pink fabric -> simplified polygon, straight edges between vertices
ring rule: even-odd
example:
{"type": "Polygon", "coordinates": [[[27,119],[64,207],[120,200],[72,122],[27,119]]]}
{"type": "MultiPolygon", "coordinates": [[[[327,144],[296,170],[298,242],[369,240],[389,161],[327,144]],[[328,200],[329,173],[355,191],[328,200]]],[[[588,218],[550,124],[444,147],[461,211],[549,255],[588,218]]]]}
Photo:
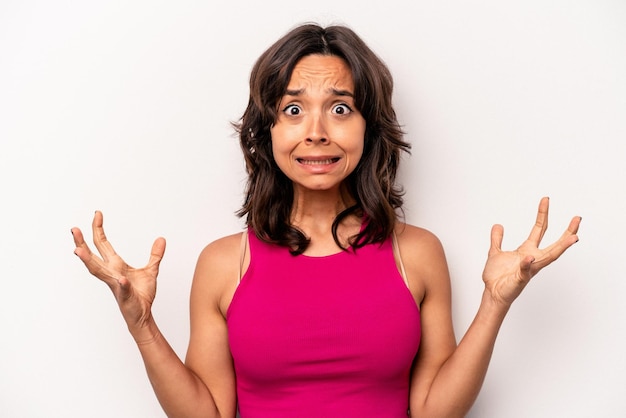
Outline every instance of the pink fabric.
{"type": "Polygon", "coordinates": [[[351,417],[401,418],[407,416],[410,370],[420,342],[420,320],[419,311],[394,262],[391,239],[381,244],[369,245],[354,252],[348,251],[324,257],[292,256],[286,248],[260,242],[249,230],[250,265],[235,294],[227,315],[229,341],[236,371],[238,403],[242,418],[351,417]]]}

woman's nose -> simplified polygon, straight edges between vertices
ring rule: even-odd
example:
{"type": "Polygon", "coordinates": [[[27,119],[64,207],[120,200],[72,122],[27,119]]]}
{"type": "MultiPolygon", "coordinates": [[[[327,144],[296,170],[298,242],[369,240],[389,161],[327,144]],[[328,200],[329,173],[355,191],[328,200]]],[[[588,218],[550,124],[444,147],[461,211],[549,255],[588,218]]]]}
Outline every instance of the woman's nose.
{"type": "Polygon", "coordinates": [[[311,115],[307,134],[306,139],[306,143],[317,143],[315,142],[324,143],[328,143],[328,136],[323,115],[311,115]]]}

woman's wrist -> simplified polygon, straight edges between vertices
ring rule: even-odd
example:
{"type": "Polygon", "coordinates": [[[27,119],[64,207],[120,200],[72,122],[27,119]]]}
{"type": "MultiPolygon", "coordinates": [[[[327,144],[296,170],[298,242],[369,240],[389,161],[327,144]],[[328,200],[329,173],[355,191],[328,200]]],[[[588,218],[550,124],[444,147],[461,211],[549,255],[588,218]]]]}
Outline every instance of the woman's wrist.
{"type": "Polygon", "coordinates": [[[161,337],[161,333],[152,316],[151,316],[140,325],[128,325],[128,329],[131,334],[137,345],[148,345],[156,341],[161,337]]]}
{"type": "Polygon", "coordinates": [[[480,306],[478,312],[478,317],[485,319],[490,321],[495,320],[501,323],[504,319],[509,310],[511,305],[495,299],[491,293],[486,288],[483,293],[480,306]]]}

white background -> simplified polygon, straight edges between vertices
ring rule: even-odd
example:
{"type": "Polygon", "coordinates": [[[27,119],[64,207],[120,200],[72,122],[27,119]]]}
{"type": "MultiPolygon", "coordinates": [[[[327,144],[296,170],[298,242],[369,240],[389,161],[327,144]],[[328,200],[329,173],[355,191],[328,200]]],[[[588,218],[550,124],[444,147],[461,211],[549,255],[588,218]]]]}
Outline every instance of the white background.
{"type": "Polygon", "coordinates": [[[406,188],[406,220],[434,231],[445,245],[453,281],[455,330],[460,339],[480,302],[482,270],[493,222],[505,225],[505,248],[517,246],[529,232],[540,196],[551,196],[551,224],[545,243],[556,240],[573,215],[583,215],[580,242],[532,282],[505,320],[482,393],[469,416],[474,418],[581,417],[622,417],[626,415],[626,315],[621,301],[626,293],[626,171],[626,3],[621,0],[403,1],[364,2],[360,0],[297,2],[271,0],[240,2],[180,1],[63,1],[3,0],[0,7],[0,417],[163,417],[137,351],[106,286],[87,274],[74,254],[70,228],[78,225],[88,232],[94,210],[103,209],[109,237],[129,263],[143,265],[155,236],[168,238],[154,311],[158,322],[176,351],[184,357],[188,335],[188,293],[197,255],[208,242],[241,229],[243,223],[234,214],[242,202],[243,162],[229,122],[237,120],[246,106],[248,74],[257,56],[287,30],[304,21],[348,24],[389,64],[396,80],[395,105],[414,152],[404,159],[400,179],[406,188]]]}

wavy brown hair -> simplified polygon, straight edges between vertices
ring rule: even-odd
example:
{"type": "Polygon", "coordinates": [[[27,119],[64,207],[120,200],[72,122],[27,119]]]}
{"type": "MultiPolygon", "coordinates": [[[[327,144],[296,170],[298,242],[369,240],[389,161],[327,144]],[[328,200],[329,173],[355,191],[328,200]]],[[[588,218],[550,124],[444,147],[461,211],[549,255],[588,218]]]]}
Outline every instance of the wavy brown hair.
{"type": "Polygon", "coordinates": [[[310,242],[304,233],[290,223],[294,196],[292,182],[281,171],[273,158],[270,129],[277,119],[278,105],[287,88],[293,69],[301,58],[314,54],[337,56],[345,60],[351,70],[354,86],[355,105],[366,121],[363,155],[356,168],[345,180],[345,187],[356,203],[338,214],[333,223],[332,232],[336,243],[343,248],[337,236],[337,228],[341,221],[353,213],[368,219],[360,233],[351,239],[351,246],[355,249],[370,243],[383,242],[392,232],[398,215],[396,210],[402,207],[403,190],[395,182],[401,151],[409,152],[411,145],[403,140],[403,134],[392,105],[393,80],[390,71],[384,63],[353,30],[344,26],[322,26],[315,24],[304,24],[293,29],[267,49],[257,60],[251,72],[249,104],[239,122],[234,124],[239,136],[248,174],[244,203],[237,213],[240,217],[246,216],[246,222],[261,240],[289,247],[292,254],[302,254],[310,242]]]}

